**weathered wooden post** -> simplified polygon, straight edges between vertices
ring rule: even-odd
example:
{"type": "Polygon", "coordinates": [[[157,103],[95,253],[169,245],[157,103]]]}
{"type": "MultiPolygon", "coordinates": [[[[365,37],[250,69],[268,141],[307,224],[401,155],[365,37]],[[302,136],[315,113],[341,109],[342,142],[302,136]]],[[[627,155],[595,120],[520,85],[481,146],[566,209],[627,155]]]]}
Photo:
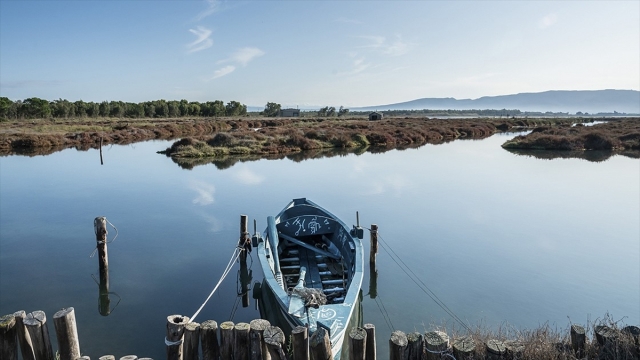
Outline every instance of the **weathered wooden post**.
{"type": "Polygon", "coordinates": [[[370,236],[370,264],[375,264],[376,262],[376,255],[378,251],[378,228],[377,224],[373,224],[371,225],[370,236]]]}
{"type": "Polygon", "coordinates": [[[287,360],[286,355],[283,349],[283,345],[285,344],[285,336],[282,330],[278,327],[274,326],[270,326],[265,330],[263,334],[265,343],[268,351],[272,359],[281,360],[287,360]]]}
{"type": "Polygon", "coordinates": [[[266,329],[271,326],[270,322],[268,320],[260,319],[255,319],[250,322],[250,348],[251,360],[269,360],[271,359],[265,344],[263,334],[266,329]]]}
{"type": "Polygon", "coordinates": [[[113,355],[104,355],[100,357],[99,356],[99,360],[115,360],[115,356],[113,355]]]}
{"type": "Polygon", "coordinates": [[[249,360],[250,342],[250,324],[241,322],[235,325],[234,330],[234,360],[249,360]]]}
{"type": "Polygon", "coordinates": [[[367,340],[366,341],[366,360],[376,360],[376,348],[375,327],[373,324],[367,323],[363,327],[367,335],[366,336],[367,340]]]}
{"type": "Polygon", "coordinates": [[[16,320],[14,314],[9,314],[0,317],[0,358],[8,360],[18,360],[18,348],[17,335],[16,320]]]}
{"type": "Polygon", "coordinates": [[[410,360],[421,360],[424,352],[424,343],[422,334],[418,332],[414,332],[407,334],[408,345],[407,350],[408,354],[407,358],[410,360]]]}
{"type": "Polygon", "coordinates": [[[57,312],[53,316],[53,321],[57,339],[59,356],[59,360],[74,360],[81,356],[79,341],[76,323],[75,313],[73,307],[64,308],[57,312]]]}
{"type": "Polygon", "coordinates": [[[123,356],[118,360],[138,360],[138,357],[135,355],[128,355],[124,356],[123,356]]]}
{"type": "Polygon", "coordinates": [[[525,348],[524,344],[520,341],[516,340],[507,340],[503,342],[503,343],[505,347],[507,357],[511,359],[520,359],[523,357],[523,353],[525,349],[525,348]]]}
{"type": "Polygon", "coordinates": [[[233,355],[234,336],[234,332],[233,330],[235,325],[232,321],[227,321],[220,324],[220,353],[221,359],[232,359],[233,355]]]}
{"type": "Polygon", "coordinates": [[[75,359],[76,360],[91,360],[89,356],[81,356],[75,359]]]}
{"type": "Polygon", "coordinates": [[[291,337],[292,348],[293,356],[293,360],[309,360],[309,345],[308,328],[304,326],[297,326],[292,330],[291,337]]]}
{"type": "Polygon", "coordinates": [[[403,360],[405,359],[408,342],[406,334],[401,331],[397,330],[392,333],[389,342],[389,360],[403,360]]]}
{"type": "Polygon", "coordinates": [[[579,325],[573,324],[571,326],[570,332],[571,346],[577,358],[582,359],[584,354],[586,341],[586,333],[584,327],[579,325]]]}
{"type": "Polygon", "coordinates": [[[320,327],[311,335],[310,340],[310,356],[311,360],[333,360],[333,356],[330,343],[329,336],[328,332],[324,328],[320,327]]]}
{"type": "Polygon", "coordinates": [[[240,257],[241,263],[246,261],[247,255],[247,251],[245,247],[245,242],[249,239],[248,226],[248,215],[241,215],[240,224],[240,236],[238,245],[241,250],[240,257]]]}
{"type": "Polygon", "coordinates": [[[425,333],[424,337],[424,341],[426,353],[426,359],[432,360],[440,359],[440,354],[448,350],[449,344],[449,338],[447,334],[441,331],[433,331],[425,333]]]}
{"type": "Polygon", "coordinates": [[[459,360],[470,359],[474,358],[475,350],[475,342],[472,337],[468,336],[464,336],[455,340],[452,346],[453,350],[453,354],[455,358],[459,360]]]}
{"type": "Polygon", "coordinates": [[[183,337],[185,329],[185,325],[189,322],[189,317],[180,315],[172,315],[167,317],[166,334],[165,342],[166,346],[167,360],[182,360],[183,356],[183,337]]]}
{"type": "Polygon", "coordinates": [[[220,348],[218,338],[218,326],[216,321],[212,320],[207,320],[201,324],[200,328],[200,332],[202,352],[202,360],[218,360],[220,355],[220,348]]]}
{"type": "Polygon", "coordinates": [[[25,327],[24,322],[25,317],[26,319],[26,314],[24,310],[21,310],[14,313],[16,321],[16,326],[19,344],[23,360],[35,360],[35,356],[31,339],[25,327]]]}
{"type": "Polygon", "coordinates": [[[106,217],[96,217],[94,220],[94,229],[96,237],[99,266],[99,276],[100,280],[99,287],[99,311],[101,315],[106,316],[110,315],[109,284],[108,255],[107,242],[107,222],[106,217]]]}
{"type": "Polygon", "coordinates": [[[196,322],[189,322],[184,326],[183,359],[188,360],[199,360],[199,348],[200,328],[200,324],[196,322]]]}
{"type": "Polygon", "coordinates": [[[487,354],[486,358],[490,360],[494,359],[498,359],[503,358],[506,353],[506,348],[503,342],[495,339],[490,339],[485,343],[486,350],[486,354],[487,354]]]}
{"type": "Polygon", "coordinates": [[[355,327],[349,332],[349,360],[366,360],[366,351],[367,333],[363,328],[355,327]]]}
{"type": "Polygon", "coordinates": [[[34,311],[34,312],[27,314],[24,323],[31,339],[36,360],[53,360],[53,353],[46,321],[46,314],[42,311],[34,311]]]}

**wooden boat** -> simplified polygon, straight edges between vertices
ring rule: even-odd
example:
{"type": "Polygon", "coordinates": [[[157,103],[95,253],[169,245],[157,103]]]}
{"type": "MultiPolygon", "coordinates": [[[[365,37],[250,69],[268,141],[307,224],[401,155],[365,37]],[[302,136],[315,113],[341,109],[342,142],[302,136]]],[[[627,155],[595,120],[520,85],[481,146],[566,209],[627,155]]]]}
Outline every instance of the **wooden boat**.
{"type": "Polygon", "coordinates": [[[311,335],[320,327],[324,328],[329,334],[334,359],[339,359],[342,353],[348,354],[348,341],[345,341],[345,335],[352,326],[362,326],[361,287],[363,276],[363,267],[362,228],[355,226],[350,230],[340,219],[311,201],[303,198],[293,200],[278,215],[267,217],[267,227],[263,237],[257,234],[252,238],[265,277],[261,285],[254,288],[254,295],[258,300],[261,317],[282,328],[285,333],[297,326],[308,326],[311,335]]]}

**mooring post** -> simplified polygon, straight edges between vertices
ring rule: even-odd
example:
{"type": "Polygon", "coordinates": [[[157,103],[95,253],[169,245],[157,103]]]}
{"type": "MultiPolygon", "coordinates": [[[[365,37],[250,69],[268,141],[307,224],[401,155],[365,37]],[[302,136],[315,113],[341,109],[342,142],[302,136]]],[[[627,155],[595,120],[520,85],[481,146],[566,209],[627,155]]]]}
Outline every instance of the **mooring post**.
{"type": "Polygon", "coordinates": [[[46,314],[42,311],[34,311],[34,312],[27,314],[24,323],[31,339],[34,349],[35,358],[38,360],[53,360],[53,353],[46,321],[46,314]]]}
{"type": "Polygon", "coordinates": [[[234,328],[234,360],[249,360],[250,342],[250,325],[247,323],[241,322],[236,324],[234,328]]]}
{"type": "Polygon", "coordinates": [[[570,332],[571,346],[577,358],[581,358],[583,357],[586,341],[586,333],[584,327],[576,324],[572,324],[571,327],[570,332]]]}
{"type": "Polygon", "coordinates": [[[16,320],[14,314],[9,314],[0,317],[0,358],[8,360],[18,360],[18,350],[17,335],[16,320]]]}
{"type": "Polygon", "coordinates": [[[189,317],[178,315],[171,315],[167,317],[166,334],[165,342],[166,346],[167,360],[182,360],[183,356],[183,337],[185,329],[185,325],[189,322],[189,317]]]}
{"type": "Polygon", "coordinates": [[[138,359],[137,355],[127,355],[120,357],[120,359],[118,360],[138,360],[138,359]]]}
{"type": "Polygon", "coordinates": [[[185,325],[184,337],[183,350],[183,359],[188,360],[199,360],[199,348],[200,328],[200,324],[195,322],[190,322],[185,325]]]}
{"type": "Polygon", "coordinates": [[[406,334],[401,331],[397,330],[392,333],[389,342],[389,360],[405,360],[406,353],[407,349],[408,341],[406,334]]]}
{"type": "Polygon", "coordinates": [[[241,262],[246,262],[247,255],[247,251],[245,245],[246,241],[249,241],[248,224],[248,215],[241,215],[240,224],[240,236],[238,245],[241,250],[240,256],[241,262]]]}
{"type": "Polygon", "coordinates": [[[423,337],[421,333],[417,332],[413,332],[408,334],[407,335],[408,344],[407,351],[407,356],[408,360],[422,360],[424,349],[423,337]]]}
{"type": "Polygon", "coordinates": [[[309,345],[308,328],[305,326],[297,326],[292,330],[291,337],[292,348],[293,356],[293,360],[309,360],[309,345]]]}
{"type": "Polygon", "coordinates": [[[104,355],[100,357],[99,356],[99,360],[115,360],[115,356],[113,355],[104,355]]]}
{"type": "Polygon", "coordinates": [[[487,355],[486,358],[490,360],[497,359],[501,359],[505,356],[506,352],[506,348],[503,342],[496,339],[491,339],[486,342],[485,346],[487,355]]]}
{"type": "Polygon", "coordinates": [[[268,351],[264,342],[264,338],[263,334],[266,329],[271,326],[270,322],[268,320],[260,319],[255,319],[250,322],[250,344],[251,360],[269,360],[271,359],[268,351]]]}
{"type": "Polygon", "coordinates": [[[349,360],[366,360],[366,350],[367,334],[364,328],[354,327],[349,333],[349,360]]]}
{"type": "Polygon", "coordinates": [[[475,350],[475,342],[472,337],[468,336],[464,336],[455,340],[452,346],[453,350],[453,354],[455,358],[459,360],[470,359],[474,358],[475,350]]]}
{"type": "Polygon", "coordinates": [[[221,359],[232,359],[233,355],[234,335],[233,328],[234,330],[235,322],[227,321],[220,324],[220,339],[221,343],[220,350],[221,359]]]}
{"type": "Polygon", "coordinates": [[[57,312],[53,316],[53,321],[58,344],[59,360],[74,360],[81,356],[79,341],[76,323],[75,313],[73,307],[64,308],[57,312]]]}
{"type": "Polygon", "coordinates": [[[368,323],[363,325],[363,327],[367,335],[366,336],[367,339],[366,344],[366,360],[376,360],[376,348],[375,329],[375,325],[368,323]]]}
{"type": "Polygon", "coordinates": [[[441,359],[441,353],[447,350],[449,346],[449,338],[447,334],[441,331],[433,331],[425,333],[424,337],[424,341],[426,353],[426,359],[432,360],[441,359]]]}
{"type": "Polygon", "coordinates": [[[284,334],[282,330],[278,327],[274,326],[270,326],[265,330],[263,334],[265,343],[271,358],[278,360],[287,360],[286,355],[283,348],[286,339],[284,334]]]}
{"type": "Polygon", "coordinates": [[[311,335],[310,340],[310,354],[311,360],[333,360],[333,356],[330,343],[329,336],[328,332],[324,328],[320,327],[311,335]]]}
{"type": "Polygon", "coordinates": [[[218,360],[220,355],[220,348],[218,340],[218,326],[216,321],[212,320],[207,320],[201,324],[200,328],[200,332],[202,353],[202,360],[218,360]]]}
{"type": "Polygon", "coordinates": [[[24,310],[21,310],[14,313],[16,320],[16,327],[18,339],[19,344],[23,360],[35,360],[35,356],[32,343],[29,335],[25,328],[24,321],[26,314],[24,310]]]}
{"type": "Polygon", "coordinates": [[[101,282],[104,277],[108,279],[108,263],[107,240],[107,222],[106,217],[96,217],[94,220],[94,229],[96,236],[98,256],[99,262],[100,276],[101,282]]]}
{"type": "Polygon", "coordinates": [[[373,224],[371,225],[370,236],[370,245],[371,243],[370,250],[370,264],[374,264],[375,266],[376,260],[376,255],[378,251],[378,228],[377,224],[373,224]]]}

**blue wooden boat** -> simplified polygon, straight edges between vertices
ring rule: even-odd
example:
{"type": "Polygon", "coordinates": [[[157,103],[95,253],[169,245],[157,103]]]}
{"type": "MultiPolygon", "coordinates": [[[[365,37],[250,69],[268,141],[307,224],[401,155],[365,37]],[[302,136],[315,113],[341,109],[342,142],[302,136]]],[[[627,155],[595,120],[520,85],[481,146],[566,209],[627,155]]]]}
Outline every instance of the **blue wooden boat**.
{"type": "Polygon", "coordinates": [[[338,218],[326,210],[309,200],[302,198],[293,200],[278,215],[267,217],[267,228],[262,236],[257,234],[252,238],[265,277],[262,283],[256,290],[261,317],[280,327],[287,333],[296,326],[309,326],[310,337],[320,326],[328,331],[334,359],[339,359],[342,353],[348,354],[348,343],[344,337],[352,326],[362,326],[361,287],[363,276],[363,249],[361,240],[364,231],[358,226],[348,227],[338,218]]]}

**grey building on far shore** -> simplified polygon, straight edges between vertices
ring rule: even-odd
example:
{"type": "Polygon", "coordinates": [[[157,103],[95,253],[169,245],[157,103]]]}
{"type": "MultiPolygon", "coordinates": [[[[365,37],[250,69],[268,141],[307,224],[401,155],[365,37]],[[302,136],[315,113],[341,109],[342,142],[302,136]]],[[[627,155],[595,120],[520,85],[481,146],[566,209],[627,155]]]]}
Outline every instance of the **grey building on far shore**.
{"type": "Polygon", "coordinates": [[[371,112],[369,115],[369,120],[381,120],[383,118],[383,114],[378,112],[371,112]]]}
{"type": "Polygon", "coordinates": [[[300,115],[300,110],[298,109],[289,108],[287,109],[281,109],[279,112],[279,117],[299,117],[300,115]]]}

